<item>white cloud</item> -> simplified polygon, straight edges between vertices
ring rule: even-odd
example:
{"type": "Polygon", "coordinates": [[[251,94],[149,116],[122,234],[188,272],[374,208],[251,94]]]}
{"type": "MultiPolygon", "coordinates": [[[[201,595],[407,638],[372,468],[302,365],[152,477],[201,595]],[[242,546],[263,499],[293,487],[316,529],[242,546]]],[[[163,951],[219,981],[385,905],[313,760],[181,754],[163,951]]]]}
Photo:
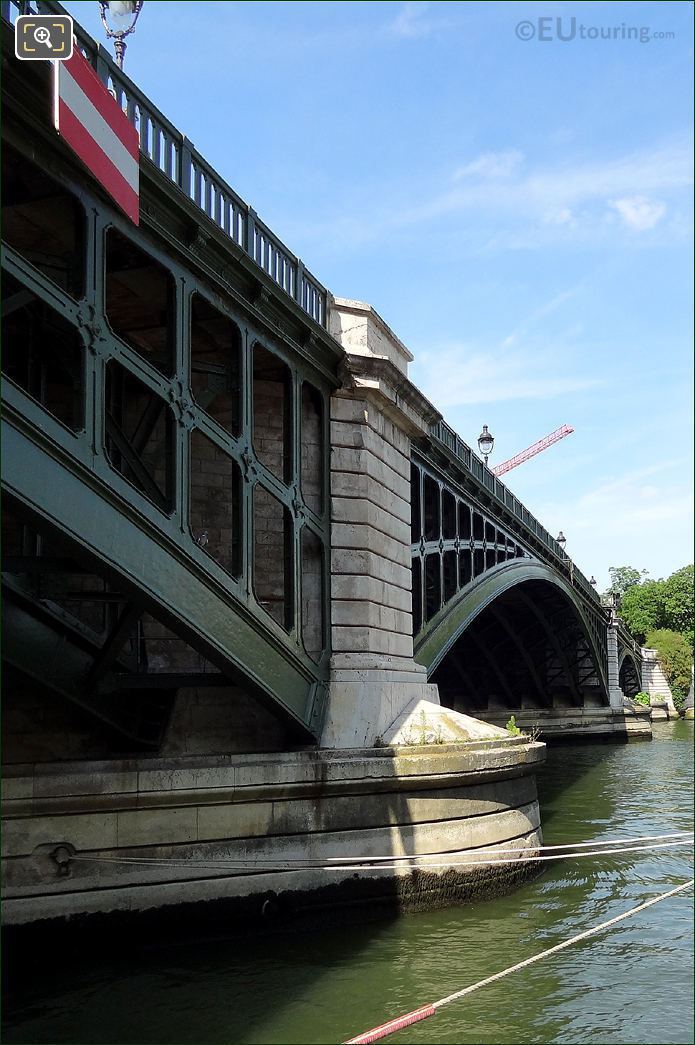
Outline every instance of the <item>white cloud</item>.
{"type": "Polygon", "coordinates": [[[474,160],[455,171],[453,177],[455,181],[468,177],[477,177],[485,179],[508,178],[515,172],[524,160],[524,154],[516,149],[509,149],[499,152],[488,152],[482,154],[474,160]]]}
{"type": "MultiPolygon", "coordinates": [[[[575,297],[580,287],[577,286],[559,293],[549,300],[533,310],[526,318],[519,322],[509,335],[502,342],[502,348],[508,348],[518,343],[521,337],[527,333],[539,320],[544,319],[559,309],[569,300],[575,297]]],[[[573,334],[580,333],[576,329],[573,334]]]]}
{"type": "Polygon", "coordinates": [[[657,225],[666,212],[666,205],[660,202],[651,200],[641,195],[636,195],[610,201],[610,205],[616,209],[627,226],[639,231],[650,229],[657,225]]]}
{"type": "Polygon", "coordinates": [[[404,5],[390,26],[390,31],[397,36],[408,38],[415,38],[427,36],[435,27],[435,23],[426,17],[430,6],[429,2],[418,2],[412,0],[404,5]]]}
{"type": "Polygon", "coordinates": [[[576,223],[571,208],[564,207],[558,210],[548,212],[543,216],[543,220],[546,224],[555,225],[568,225],[576,223]]]}
{"type": "Polygon", "coordinates": [[[575,375],[564,375],[550,372],[547,355],[536,351],[532,353],[508,350],[514,342],[513,337],[505,340],[503,351],[481,351],[462,344],[449,346],[424,353],[416,354],[415,381],[442,412],[466,405],[516,400],[547,399],[592,388],[601,383],[599,379],[575,375]]]}
{"type": "Polygon", "coordinates": [[[567,536],[567,552],[587,576],[594,572],[602,591],[609,583],[609,566],[627,564],[646,569],[652,577],[666,576],[692,559],[692,533],[693,495],[688,483],[678,482],[676,463],[659,463],[621,475],[605,476],[598,484],[575,497],[529,507],[548,529],[562,528],[567,536]],[[658,540],[666,532],[669,540],[658,540]]]}
{"type": "Polygon", "coordinates": [[[616,225],[634,229],[637,221],[645,228],[658,222],[664,214],[654,208],[667,207],[654,197],[673,197],[672,221],[664,221],[659,235],[679,240],[689,233],[689,214],[677,202],[693,181],[691,150],[684,142],[675,142],[608,160],[560,165],[532,165],[515,149],[484,153],[454,173],[454,183],[428,190],[419,183],[388,184],[380,202],[359,192],[354,200],[341,203],[339,218],[334,213],[310,226],[303,222],[298,233],[324,244],[328,240],[341,250],[387,239],[398,231],[416,230],[418,226],[446,221],[450,232],[458,216],[467,219],[467,240],[473,249],[489,252],[546,247],[560,243],[616,243],[616,225]],[[477,239],[471,237],[470,215],[474,217],[477,239]]]}

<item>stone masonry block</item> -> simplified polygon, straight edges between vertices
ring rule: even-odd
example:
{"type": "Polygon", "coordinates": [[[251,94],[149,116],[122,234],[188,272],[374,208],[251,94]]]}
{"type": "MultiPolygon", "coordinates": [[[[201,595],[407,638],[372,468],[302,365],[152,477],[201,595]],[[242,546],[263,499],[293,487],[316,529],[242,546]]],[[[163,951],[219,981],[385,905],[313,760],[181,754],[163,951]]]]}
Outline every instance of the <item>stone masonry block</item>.
{"type": "Polygon", "coordinates": [[[413,649],[412,637],[371,627],[352,627],[332,626],[332,647],[337,652],[371,652],[388,654],[404,657],[412,657],[413,649]]]}
{"type": "Polygon", "coordinates": [[[381,507],[395,517],[410,525],[411,517],[411,509],[410,500],[406,500],[385,489],[383,485],[370,476],[345,473],[334,471],[331,476],[331,488],[333,496],[337,499],[341,498],[368,501],[381,507]]]}
{"type": "Polygon", "coordinates": [[[55,839],[47,836],[46,823],[32,817],[19,817],[4,821],[2,835],[2,854],[3,858],[24,854],[28,855],[38,846],[53,842],[66,842],[81,851],[115,847],[118,843],[117,822],[117,814],[113,812],[107,813],[99,813],[62,816],[56,826],[61,832],[55,839]]]}
{"type": "Polygon", "coordinates": [[[411,593],[401,588],[371,576],[355,576],[339,574],[332,577],[332,597],[336,600],[362,600],[404,611],[410,613],[412,609],[412,602],[411,593]]]}
{"type": "Polygon", "coordinates": [[[396,472],[370,451],[366,450],[347,447],[332,447],[331,454],[331,473],[348,473],[369,476],[379,483],[388,491],[393,492],[402,499],[410,502],[410,479],[396,472]]]}
{"type": "Polygon", "coordinates": [[[347,447],[369,450],[403,478],[410,480],[410,458],[397,450],[384,438],[365,425],[356,426],[348,423],[333,421],[331,425],[331,447],[347,447]]]}
{"type": "Polygon", "coordinates": [[[412,571],[410,566],[404,567],[388,560],[370,551],[357,549],[333,549],[331,553],[331,574],[347,574],[359,576],[367,575],[389,583],[410,592],[412,588],[412,571]]]}
{"type": "Polygon", "coordinates": [[[331,401],[331,420],[347,423],[353,425],[366,425],[383,438],[402,454],[409,458],[410,454],[410,437],[402,431],[373,404],[361,399],[350,399],[335,396],[331,401]]]}
{"type": "Polygon", "coordinates": [[[331,515],[334,523],[348,523],[368,525],[410,548],[411,538],[410,520],[405,521],[394,516],[390,511],[389,499],[381,506],[359,498],[343,498],[333,497],[331,515]]]}
{"type": "Polygon", "coordinates": [[[177,809],[158,809],[122,810],[118,812],[118,845],[123,846],[134,846],[195,841],[197,834],[197,810],[193,807],[177,809]]]}
{"type": "MultiPolygon", "coordinates": [[[[331,659],[331,678],[340,675],[341,680],[345,682],[349,678],[360,679],[372,681],[371,676],[378,673],[378,682],[383,683],[385,674],[406,674],[410,676],[419,673],[421,682],[426,682],[427,673],[425,668],[415,662],[412,657],[396,656],[372,652],[347,652],[334,653],[331,659]]],[[[437,686],[432,687],[436,692],[437,686]]]]}
{"type": "Polygon", "coordinates": [[[331,541],[334,549],[347,549],[352,548],[370,551],[392,562],[404,567],[410,568],[411,560],[410,544],[406,545],[391,538],[370,526],[338,523],[334,523],[331,532],[331,541]]]}
{"type": "Polygon", "coordinates": [[[366,626],[379,628],[412,637],[413,624],[412,619],[412,613],[403,611],[366,601],[344,601],[333,599],[331,607],[331,617],[333,625],[348,627],[359,627],[366,626]]]}

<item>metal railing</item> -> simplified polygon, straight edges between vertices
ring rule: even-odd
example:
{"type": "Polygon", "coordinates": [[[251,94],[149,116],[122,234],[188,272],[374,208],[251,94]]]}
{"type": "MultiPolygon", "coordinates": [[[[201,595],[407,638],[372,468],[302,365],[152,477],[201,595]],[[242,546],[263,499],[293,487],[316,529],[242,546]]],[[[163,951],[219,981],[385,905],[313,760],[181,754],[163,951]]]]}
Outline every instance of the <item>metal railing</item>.
{"type": "Polygon", "coordinates": [[[600,609],[600,598],[594,587],[568,557],[557,542],[529,511],[493,473],[451,427],[443,420],[431,426],[430,437],[448,449],[486,490],[538,540],[543,544],[553,557],[563,573],[567,574],[572,584],[578,589],[593,603],[600,609]]]}
{"type": "MultiPolygon", "coordinates": [[[[261,268],[286,295],[294,300],[319,325],[327,327],[327,291],[282,242],[258,217],[255,212],[214,170],[186,137],[166,118],[119,68],[102,45],[98,44],[74,21],[75,36],[80,49],[138,131],[141,153],[183,191],[215,225],[219,228],[261,268]]],[[[61,4],[51,0],[4,0],[1,6],[3,19],[13,25],[18,14],[67,14],[61,4]]]]}

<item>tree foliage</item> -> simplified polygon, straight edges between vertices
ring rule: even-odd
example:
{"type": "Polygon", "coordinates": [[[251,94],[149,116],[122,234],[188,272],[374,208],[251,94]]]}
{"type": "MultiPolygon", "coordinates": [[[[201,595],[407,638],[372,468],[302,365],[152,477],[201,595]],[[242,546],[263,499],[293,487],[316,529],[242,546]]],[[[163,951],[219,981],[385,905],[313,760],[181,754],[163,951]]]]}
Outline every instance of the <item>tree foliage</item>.
{"type": "Polygon", "coordinates": [[[620,615],[631,634],[637,641],[643,644],[647,633],[664,626],[665,622],[664,609],[664,581],[647,580],[640,584],[630,586],[623,595],[620,606],[620,615]]]}
{"type": "Polygon", "coordinates": [[[684,635],[693,653],[693,616],[695,596],[694,587],[694,565],[688,565],[676,571],[665,580],[640,579],[647,572],[628,567],[610,568],[611,590],[621,594],[620,614],[626,626],[635,639],[643,644],[649,631],[664,629],[684,635]]]}
{"type": "Polygon", "coordinates": [[[695,595],[694,578],[695,570],[692,564],[673,573],[664,583],[664,626],[669,629],[684,634],[693,650],[693,624],[695,595]]]}
{"type": "Polygon", "coordinates": [[[670,687],[676,707],[682,708],[690,686],[693,655],[693,625],[695,596],[694,585],[695,568],[691,564],[674,572],[665,580],[641,579],[647,573],[630,567],[610,568],[611,591],[621,595],[619,613],[629,632],[642,645],[656,650],[658,660],[670,687]]]}
{"type": "Polygon", "coordinates": [[[609,573],[611,581],[609,593],[615,593],[621,595],[631,587],[641,583],[643,577],[649,572],[645,570],[640,571],[634,568],[627,566],[609,568],[609,573]]]}
{"type": "Polygon", "coordinates": [[[690,686],[691,676],[692,649],[685,636],[669,629],[657,629],[649,632],[646,637],[646,647],[657,651],[657,658],[667,680],[677,706],[681,706],[690,686]]]}

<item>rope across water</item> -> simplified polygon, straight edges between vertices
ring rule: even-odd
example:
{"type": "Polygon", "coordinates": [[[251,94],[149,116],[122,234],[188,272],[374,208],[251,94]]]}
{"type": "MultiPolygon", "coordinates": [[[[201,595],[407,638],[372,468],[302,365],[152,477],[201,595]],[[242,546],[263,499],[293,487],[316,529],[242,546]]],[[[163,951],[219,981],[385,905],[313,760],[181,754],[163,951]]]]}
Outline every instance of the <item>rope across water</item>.
{"type": "Polygon", "coordinates": [[[540,960],[599,933],[623,920],[633,916],[646,909],[693,886],[695,879],[692,879],[655,897],[627,911],[578,934],[573,937],[449,995],[389,1021],[347,1040],[343,1045],[366,1045],[386,1037],[414,1023],[436,1014],[438,1010],[489,984],[501,979],[540,960]]]}
{"type": "Polygon", "coordinates": [[[236,857],[232,859],[205,860],[159,857],[102,856],[85,854],[70,855],[70,861],[89,863],[108,863],[156,867],[171,867],[260,872],[306,870],[319,870],[331,872],[362,871],[376,872],[413,869],[434,870],[574,859],[659,850],[692,845],[693,832],[679,832],[671,834],[602,841],[572,843],[542,847],[534,846],[485,850],[480,859],[470,859],[467,854],[474,854],[475,850],[464,850],[431,854],[327,858],[323,860],[292,858],[236,857]],[[651,844],[627,844],[647,842],[651,844]]]}

